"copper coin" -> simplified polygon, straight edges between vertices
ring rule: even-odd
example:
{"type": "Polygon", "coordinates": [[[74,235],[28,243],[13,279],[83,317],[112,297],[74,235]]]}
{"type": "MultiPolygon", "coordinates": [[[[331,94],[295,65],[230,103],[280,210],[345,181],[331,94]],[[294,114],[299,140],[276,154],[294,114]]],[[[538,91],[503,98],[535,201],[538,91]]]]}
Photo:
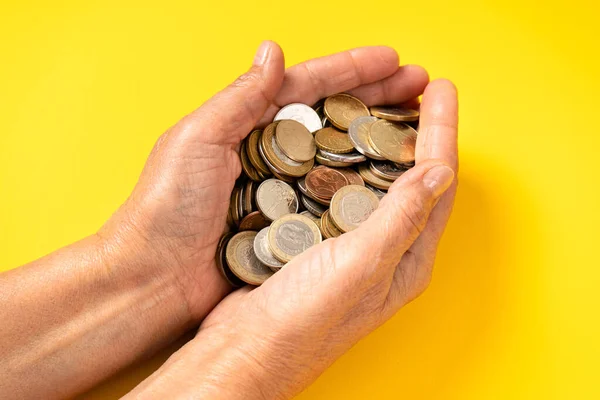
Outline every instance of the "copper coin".
{"type": "Polygon", "coordinates": [[[357,163],[366,161],[366,157],[358,152],[354,152],[342,154],[334,153],[319,149],[318,154],[325,158],[335,162],[353,163],[357,163]]]}
{"type": "Polygon", "coordinates": [[[348,168],[340,168],[336,170],[343,174],[344,174],[350,185],[359,185],[364,186],[364,181],[361,177],[355,170],[348,168]]]}
{"type": "Polygon", "coordinates": [[[314,166],[314,160],[312,159],[303,163],[297,162],[291,159],[284,154],[276,143],[275,134],[275,130],[279,122],[275,122],[268,125],[263,132],[261,139],[262,149],[267,160],[279,171],[286,175],[293,177],[299,177],[304,175],[314,166]]]}
{"type": "Polygon", "coordinates": [[[262,214],[268,219],[273,221],[284,215],[297,212],[298,208],[298,201],[294,189],[286,183],[277,179],[268,179],[259,185],[256,196],[257,205],[262,214]]]}
{"type": "Polygon", "coordinates": [[[270,221],[263,216],[261,212],[257,211],[254,211],[243,218],[240,223],[239,227],[239,231],[250,230],[259,231],[270,224],[270,221]]]}
{"type": "Polygon", "coordinates": [[[378,160],[386,160],[372,146],[369,141],[369,130],[371,125],[379,119],[371,116],[366,116],[364,117],[360,117],[354,120],[349,127],[348,134],[351,141],[356,150],[361,153],[370,158],[378,160]]]}
{"type": "Polygon", "coordinates": [[[252,180],[257,182],[262,181],[256,169],[252,165],[249,160],[246,150],[246,141],[241,142],[240,154],[240,158],[243,172],[252,180]]]}
{"type": "Polygon", "coordinates": [[[388,190],[393,182],[386,180],[380,178],[374,175],[368,166],[364,164],[360,164],[358,168],[358,172],[365,182],[365,183],[375,187],[379,189],[388,190]]]}
{"type": "Polygon", "coordinates": [[[240,287],[245,285],[245,282],[241,281],[236,275],[234,275],[227,264],[225,252],[227,245],[230,240],[234,235],[233,233],[225,233],[220,239],[218,243],[215,260],[218,269],[222,276],[228,283],[234,287],[240,287]]]}
{"type": "Polygon", "coordinates": [[[369,164],[370,169],[373,174],[379,177],[390,181],[394,181],[406,172],[407,168],[399,168],[397,164],[389,162],[381,161],[371,161],[369,164]]]}
{"type": "Polygon", "coordinates": [[[301,201],[302,203],[310,213],[320,217],[327,209],[327,207],[319,203],[307,196],[303,195],[301,197],[301,201]]]}
{"type": "Polygon", "coordinates": [[[275,135],[276,143],[284,154],[293,160],[299,162],[305,162],[311,160],[316,154],[316,147],[314,138],[312,134],[305,126],[298,122],[293,120],[281,120],[277,126],[275,135]]]}
{"type": "Polygon", "coordinates": [[[316,145],[319,149],[334,153],[349,153],[353,151],[354,147],[347,133],[342,132],[334,128],[328,127],[329,128],[324,128],[316,132],[315,137],[315,141],[316,145]]]}
{"type": "Polygon", "coordinates": [[[382,156],[391,161],[399,163],[405,163],[415,161],[415,149],[417,136],[417,132],[408,125],[401,123],[394,123],[384,120],[379,120],[371,125],[369,135],[369,139],[371,144],[382,156]]]}
{"type": "Polygon", "coordinates": [[[265,163],[263,159],[260,155],[258,147],[262,133],[262,131],[258,130],[254,130],[248,137],[246,141],[247,142],[246,149],[247,154],[250,162],[259,173],[266,177],[267,176],[271,175],[270,171],[265,163]]]}
{"type": "Polygon", "coordinates": [[[247,283],[253,285],[259,285],[265,282],[274,273],[270,269],[259,261],[254,251],[254,242],[257,232],[251,231],[243,231],[234,235],[226,246],[226,260],[231,270],[238,278],[247,283]]]}
{"type": "Polygon", "coordinates": [[[322,156],[321,154],[317,154],[315,157],[315,161],[322,166],[339,168],[350,167],[354,165],[355,163],[346,162],[334,161],[331,160],[322,156]]]}
{"type": "Polygon", "coordinates": [[[322,127],[319,115],[310,107],[301,103],[294,103],[284,106],[276,115],[273,121],[286,120],[295,120],[303,125],[312,133],[322,128],[322,127]]]}
{"type": "Polygon", "coordinates": [[[343,173],[328,167],[325,168],[313,169],[306,176],[305,181],[308,192],[320,198],[330,199],[335,193],[338,190],[344,186],[348,185],[348,181],[343,173]]]}
{"type": "Polygon", "coordinates": [[[334,224],[343,232],[348,232],[354,230],[372,214],[379,205],[379,200],[377,196],[367,188],[357,185],[349,185],[340,189],[332,198],[329,216],[334,224]]]}
{"type": "MultiPolygon", "coordinates": [[[[299,190],[304,196],[309,198],[322,205],[324,205],[328,207],[330,202],[330,199],[322,198],[313,194],[309,192],[306,186],[305,177],[301,177],[296,183],[299,190]]],[[[322,168],[323,168],[323,166],[318,166],[313,169],[322,168]]]]}
{"type": "Polygon", "coordinates": [[[296,256],[308,249],[308,248],[321,242],[322,238],[320,230],[312,220],[305,216],[297,214],[289,214],[275,220],[269,228],[268,234],[269,247],[275,258],[283,262],[289,262],[296,256]]]}
{"type": "Polygon", "coordinates": [[[419,118],[419,112],[415,110],[406,108],[399,107],[379,106],[370,107],[371,115],[384,119],[392,121],[417,121],[419,118]]]}
{"type": "Polygon", "coordinates": [[[324,107],[324,112],[330,122],[339,129],[347,131],[352,121],[357,118],[363,116],[369,116],[370,114],[369,110],[362,101],[348,94],[342,93],[330,96],[325,100],[324,107]]]}

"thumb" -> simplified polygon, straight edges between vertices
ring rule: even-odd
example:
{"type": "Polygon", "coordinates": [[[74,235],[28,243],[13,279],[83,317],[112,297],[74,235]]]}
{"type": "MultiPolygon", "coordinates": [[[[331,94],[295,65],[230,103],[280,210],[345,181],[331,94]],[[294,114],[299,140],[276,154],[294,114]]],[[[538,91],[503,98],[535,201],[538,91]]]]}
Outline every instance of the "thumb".
{"type": "MultiPolygon", "coordinates": [[[[361,268],[373,268],[382,272],[396,266],[403,255],[416,239],[425,227],[430,213],[440,197],[452,184],[454,177],[454,171],[440,160],[428,160],[417,165],[402,175],[392,186],[376,211],[357,229],[344,235],[338,239],[348,241],[339,248],[352,249],[344,256],[356,259],[360,254],[350,254],[357,251],[374,262],[361,266],[361,268]]],[[[368,276],[370,271],[364,271],[368,276]]]]}
{"type": "Polygon", "coordinates": [[[182,120],[183,130],[206,143],[225,144],[237,144],[249,133],[259,120],[272,102],[282,84],[285,70],[283,50],[273,41],[263,41],[257,51],[251,68],[232,83],[182,120]]]}

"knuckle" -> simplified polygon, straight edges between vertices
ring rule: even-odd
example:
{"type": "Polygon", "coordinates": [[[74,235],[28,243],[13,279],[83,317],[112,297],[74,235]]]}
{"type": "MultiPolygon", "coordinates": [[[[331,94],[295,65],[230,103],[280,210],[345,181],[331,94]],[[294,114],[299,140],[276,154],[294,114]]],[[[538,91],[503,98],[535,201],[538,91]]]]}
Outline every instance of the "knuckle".
{"type": "Polygon", "coordinates": [[[246,88],[254,86],[260,84],[261,78],[258,73],[252,71],[248,71],[237,78],[232,82],[231,86],[235,88],[246,88]]]}

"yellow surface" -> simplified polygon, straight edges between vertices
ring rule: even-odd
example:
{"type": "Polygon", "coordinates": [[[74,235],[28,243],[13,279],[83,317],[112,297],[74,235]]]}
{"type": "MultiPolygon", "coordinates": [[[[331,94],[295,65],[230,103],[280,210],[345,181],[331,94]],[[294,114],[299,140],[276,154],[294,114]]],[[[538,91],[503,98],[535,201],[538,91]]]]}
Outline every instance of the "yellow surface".
{"type": "MultiPolygon", "coordinates": [[[[595,1],[375,1],[164,1],[152,6],[148,0],[125,6],[123,2],[57,1],[48,4],[0,1],[0,269],[13,268],[95,231],[128,195],[158,134],[245,70],[261,39],[271,38],[283,45],[288,65],[313,57],[366,44],[388,44],[398,49],[403,63],[419,63],[427,67],[432,77],[449,77],[460,87],[460,149],[461,157],[460,188],[454,215],[440,250],[434,280],[427,293],[350,351],[305,392],[299,399],[598,399],[600,390],[597,380],[600,346],[598,233],[600,121],[599,7],[595,1]]],[[[87,395],[94,399],[118,397],[132,387],[168,356],[166,352],[149,363],[128,371],[87,395]]]]}

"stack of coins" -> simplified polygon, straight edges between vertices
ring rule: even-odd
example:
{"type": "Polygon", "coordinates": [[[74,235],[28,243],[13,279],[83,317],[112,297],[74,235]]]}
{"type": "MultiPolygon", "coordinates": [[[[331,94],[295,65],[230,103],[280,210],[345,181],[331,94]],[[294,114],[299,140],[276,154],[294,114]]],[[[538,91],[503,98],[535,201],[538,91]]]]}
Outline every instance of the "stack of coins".
{"type": "Polygon", "coordinates": [[[240,159],[243,171],[232,192],[227,220],[231,232],[226,233],[217,245],[216,263],[224,278],[236,288],[245,284],[260,285],[296,256],[325,239],[335,238],[358,227],[378,206],[379,202],[394,181],[414,165],[419,112],[411,109],[392,107],[368,107],[355,97],[342,93],[323,99],[313,106],[297,103],[284,106],[264,130],[253,130],[243,142],[240,149],[240,159]]]}

